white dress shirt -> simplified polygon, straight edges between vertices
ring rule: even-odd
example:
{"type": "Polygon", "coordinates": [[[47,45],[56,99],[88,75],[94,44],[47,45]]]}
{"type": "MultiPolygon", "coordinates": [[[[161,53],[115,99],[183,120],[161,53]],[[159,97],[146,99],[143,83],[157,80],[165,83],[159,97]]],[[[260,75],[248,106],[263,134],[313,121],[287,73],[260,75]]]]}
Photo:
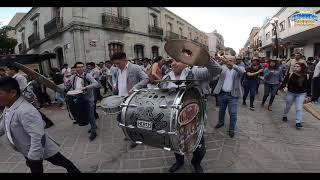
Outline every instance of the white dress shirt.
{"type": "Polygon", "coordinates": [[[83,85],[83,79],[77,76],[75,78],[75,85],[74,89],[77,90],[81,89],[83,87],[82,83],[83,85]]]}
{"type": "Polygon", "coordinates": [[[127,71],[128,67],[128,63],[123,70],[118,69],[118,88],[119,94],[117,95],[122,96],[128,96],[127,81],[127,76],[128,72],[127,71]]]}
{"type": "Polygon", "coordinates": [[[226,72],[226,74],[222,88],[223,91],[226,92],[231,92],[233,84],[233,80],[234,76],[233,77],[235,70],[233,69],[228,69],[226,72]]]}
{"type": "MultiPolygon", "coordinates": [[[[169,72],[170,80],[186,80],[187,74],[188,76],[188,71],[186,67],[182,72],[181,71],[180,77],[181,78],[177,79],[173,71],[171,71],[169,72]]],[[[169,82],[167,88],[175,88],[179,87],[174,83],[172,82],[169,82]]],[[[183,83],[179,86],[182,86],[186,84],[183,83]]]]}
{"type": "Polygon", "coordinates": [[[320,75],[320,61],[319,61],[316,66],[314,72],[313,77],[319,77],[320,75]]]}

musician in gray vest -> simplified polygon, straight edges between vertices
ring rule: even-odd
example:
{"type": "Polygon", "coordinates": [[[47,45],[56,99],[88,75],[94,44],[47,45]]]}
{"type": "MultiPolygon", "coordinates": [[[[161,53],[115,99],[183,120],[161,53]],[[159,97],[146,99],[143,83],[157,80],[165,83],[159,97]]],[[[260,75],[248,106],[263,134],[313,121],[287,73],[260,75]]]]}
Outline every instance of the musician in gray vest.
{"type": "Polygon", "coordinates": [[[47,160],[53,164],[59,166],[66,168],[69,173],[80,173],[80,172],[71,161],[64,157],[59,151],[59,147],[55,141],[44,131],[44,124],[40,114],[36,108],[21,96],[18,82],[13,77],[4,77],[0,79],[0,106],[6,106],[0,120],[0,136],[6,135],[6,138],[13,149],[19,152],[25,157],[27,166],[29,167],[32,173],[43,173],[43,160],[47,160]]]}
{"type": "MultiPolygon", "coordinates": [[[[171,62],[172,71],[167,74],[169,75],[164,76],[162,80],[186,80],[188,79],[203,80],[198,82],[198,88],[200,92],[203,96],[207,93],[208,89],[204,89],[203,87],[207,87],[209,81],[219,74],[220,74],[221,70],[217,62],[210,58],[209,64],[204,68],[198,67],[188,68],[187,65],[177,61],[173,59],[172,64],[171,62]]],[[[203,170],[200,164],[204,156],[206,151],[205,146],[205,142],[203,136],[202,137],[200,143],[197,148],[193,153],[193,157],[191,162],[194,167],[196,173],[203,173],[203,170]]],[[[184,163],[184,156],[177,153],[173,153],[175,154],[176,162],[170,167],[169,172],[174,172],[178,170],[184,163]]],[[[176,88],[177,86],[174,82],[161,82],[159,86],[161,88],[176,88]]]]}
{"type": "MultiPolygon", "coordinates": [[[[114,86],[115,94],[121,96],[127,97],[133,93],[135,89],[139,89],[144,88],[146,87],[149,80],[147,74],[142,70],[140,66],[131,63],[127,61],[126,55],[124,52],[114,53],[111,59],[112,63],[115,64],[118,69],[115,75],[114,86]]],[[[138,145],[135,143],[131,143],[130,147],[133,148],[138,145]]],[[[117,118],[119,122],[120,120],[120,113],[117,118]]]]}
{"type": "Polygon", "coordinates": [[[76,62],[75,66],[76,70],[76,74],[72,76],[68,82],[66,84],[66,89],[67,91],[72,90],[81,90],[86,91],[85,95],[87,100],[86,103],[89,103],[89,107],[88,111],[89,115],[89,123],[90,121],[91,129],[87,132],[91,133],[89,137],[91,141],[95,139],[97,135],[96,131],[97,127],[96,122],[94,111],[94,99],[95,101],[94,92],[95,88],[99,87],[98,83],[89,73],[85,73],[84,70],[84,63],[80,62],[76,62]]]}

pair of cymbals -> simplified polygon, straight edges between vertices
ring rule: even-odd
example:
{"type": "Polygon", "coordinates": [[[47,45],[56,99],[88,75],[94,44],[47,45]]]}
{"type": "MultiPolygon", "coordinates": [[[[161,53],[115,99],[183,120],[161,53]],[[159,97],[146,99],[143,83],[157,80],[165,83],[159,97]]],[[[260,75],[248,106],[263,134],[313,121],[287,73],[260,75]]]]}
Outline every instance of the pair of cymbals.
{"type": "Polygon", "coordinates": [[[192,41],[188,40],[168,40],[164,47],[165,50],[169,55],[170,56],[177,61],[179,61],[192,66],[206,66],[210,60],[210,56],[207,50],[206,50],[200,45],[192,41]]]}

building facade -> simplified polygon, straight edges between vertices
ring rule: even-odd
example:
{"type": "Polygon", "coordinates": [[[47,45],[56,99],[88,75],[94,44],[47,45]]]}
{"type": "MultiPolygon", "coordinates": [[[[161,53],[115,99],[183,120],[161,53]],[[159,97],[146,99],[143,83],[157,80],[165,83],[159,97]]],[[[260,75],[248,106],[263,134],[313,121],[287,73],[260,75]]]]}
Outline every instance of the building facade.
{"type": "Polygon", "coordinates": [[[165,8],[159,7],[33,7],[22,19],[16,26],[17,38],[18,44],[15,49],[15,53],[41,54],[50,52],[57,54],[57,58],[43,62],[42,67],[45,73],[48,73],[50,68],[55,67],[61,68],[64,63],[68,63],[71,67],[76,61],[81,61],[85,63],[90,61],[97,62],[109,60],[113,53],[121,51],[126,52],[128,59],[152,58],[161,55],[166,56],[163,47],[168,34],[176,33],[182,36],[186,37],[189,32],[193,33],[191,38],[198,37],[197,41],[203,45],[207,44],[207,39],[202,32],[198,30],[165,8]],[[171,23],[171,28],[168,24],[171,23]]]}
{"type": "Polygon", "coordinates": [[[260,47],[260,53],[264,57],[275,58],[276,52],[275,36],[277,32],[277,35],[279,44],[278,49],[278,57],[289,58],[292,53],[296,52],[300,52],[307,58],[309,57],[320,56],[320,23],[319,19],[320,11],[320,7],[282,7],[273,17],[278,17],[277,29],[276,33],[274,26],[270,22],[272,18],[269,19],[264,23],[259,32],[259,38],[261,42],[260,47]],[[292,17],[302,11],[308,11],[313,14],[317,16],[317,20],[313,24],[305,25],[297,25],[295,20],[292,17]]]}
{"type": "MultiPolygon", "coordinates": [[[[12,19],[10,21],[8,25],[8,26],[13,27],[15,27],[19,22],[26,14],[27,13],[16,13],[12,19]]],[[[15,30],[12,30],[8,32],[7,36],[10,38],[17,39],[16,37],[16,33],[15,30]]]]}
{"type": "Polygon", "coordinates": [[[217,30],[215,30],[211,33],[207,33],[209,46],[209,52],[211,56],[214,56],[216,52],[217,53],[220,50],[224,50],[225,46],[224,48],[224,39],[222,35],[217,32],[217,30]]]}

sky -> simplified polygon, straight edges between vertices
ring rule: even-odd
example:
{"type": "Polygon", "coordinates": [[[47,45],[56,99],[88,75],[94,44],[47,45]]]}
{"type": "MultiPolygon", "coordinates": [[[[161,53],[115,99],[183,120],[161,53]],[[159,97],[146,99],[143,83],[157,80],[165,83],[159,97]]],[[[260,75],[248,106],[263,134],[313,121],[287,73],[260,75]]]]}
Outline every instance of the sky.
{"type": "Polygon", "coordinates": [[[22,12],[26,13],[32,8],[28,7],[1,7],[0,10],[0,27],[4,26],[2,25],[7,25],[13,17],[17,12],[22,12]]]}
{"type": "MultiPolygon", "coordinates": [[[[261,27],[263,22],[266,17],[272,17],[281,7],[207,7],[168,7],[168,9],[193,25],[193,26],[206,33],[210,33],[216,30],[224,37],[225,45],[227,47],[231,47],[238,53],[239,51],[244,45],[249,36],[250,32],[253,26],[261,27]]],[[[8,24],[14,15],[18,12],[27,12],[32,8],[28,7],[4,7],[0,9],[0,27],[8,24]]]]}
{"type": "Polygon", "coordinates": [[[224,43],[225,47],[231,47],[238,53],[240,49],[244,46],[249,36],[252,27],[261,27],[264,21],[267,17],[271,17],[276,14],[280,7],[208,7],[210,8],[202,7],[168,7],[168,9],[188,22],[198,29],[206,33],[211,33],[216,29],[224,38],[224,43]]]}

